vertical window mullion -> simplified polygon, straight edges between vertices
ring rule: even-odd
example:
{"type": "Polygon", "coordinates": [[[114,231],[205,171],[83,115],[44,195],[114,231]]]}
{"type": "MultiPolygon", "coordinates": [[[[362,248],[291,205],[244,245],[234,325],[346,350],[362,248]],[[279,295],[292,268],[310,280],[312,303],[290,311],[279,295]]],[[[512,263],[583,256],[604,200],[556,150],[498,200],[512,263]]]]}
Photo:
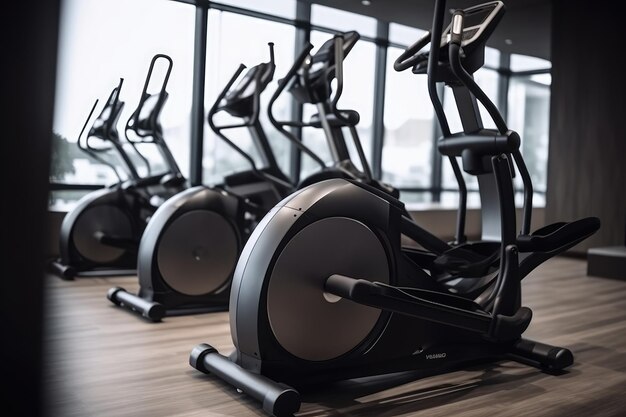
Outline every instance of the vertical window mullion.
{"type": "Polygon", "coordinates": [[[374,94],[373,113],[371,161],[373,176],[378,179],[382,178],[382,155],[384,143],[384,122],[385,90],[387,55],[389,28],[389,23],[378,20],[377,25],[376,59],[375,62],[375,77],[374,94]]]}
{"type": "MultiPolygon", "coordinates": [[[[296,6],[296,17],[297,25],[295,38],[294,61],[304,48],[310,41],[310,33],[311,27],[310,23],[311,11],[311,4],[302,0],[298,0],[296,6]]],[[[296,184],[299,181],[301,168],[301,153],[295,145],[290,143],[290,175],[296,184]]],[[[302,122],[303,114],[303,105],[293,98],[291,112],[292,121],[302,122]]],[[[292,127],[292,131],[299,140],[302,140],[302,127],[292,127]]]]}
{"type": "Polygon", "coordinates": [[[510,67],[510,54],[501,51],[500,58],[500,67],[498,73],[499,77],[498,100],[498,108],[504,119],[508,124],[508,93],[510,81],[511,74],[510,67]]]}
{"type": "Polygon", "coordinates": [[[203,164],[204,114],[205,77],[206,69],[206,59],[208,16],[208,5],[198,4],[196,8],[195,33],[194,40],[194,57],[192,97],[191,118],[190,181],[190,185],[200,185],[203,181],[203,164]]]}

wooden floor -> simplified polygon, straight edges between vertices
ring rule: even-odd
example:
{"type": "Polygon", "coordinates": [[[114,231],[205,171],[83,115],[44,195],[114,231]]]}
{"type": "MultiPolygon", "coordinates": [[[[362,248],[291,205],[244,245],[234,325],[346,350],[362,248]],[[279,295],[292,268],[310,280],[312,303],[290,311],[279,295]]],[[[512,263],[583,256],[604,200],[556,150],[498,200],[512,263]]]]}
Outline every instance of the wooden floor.
{"type": "MultiPolygon", "coordinates": [[[[534,309],[534,320],[526,334],[529,338],[568,347],[575,353],[576,363],[565,375],[553,376],[514,362],[477,366],[462,371],[416,380],[414,375],[403,375],[359,382],[350,381],[330,386],[318,392],[308,394],[299,415],[306,416],[552,416],[626,416],[626,282],[585,277],[585,261],[565,258],[550,260],[524,281],[524,304],[534,309]]],[[[161,323],[149,323],[132,314],[114,307],[104,296],[108,288],[117,284],[133,291],[137,288],[136,277],[88,278],[66,282],[48,276],[47,351],[47,386],[49,409],[54,416],[147,416],[263,416],[259,405],[213,377],[202,374],[188,365],[188,353],[199,342],[209,342],[224,354],[232,349],[227,313],[168,318],[161,323]]]]}

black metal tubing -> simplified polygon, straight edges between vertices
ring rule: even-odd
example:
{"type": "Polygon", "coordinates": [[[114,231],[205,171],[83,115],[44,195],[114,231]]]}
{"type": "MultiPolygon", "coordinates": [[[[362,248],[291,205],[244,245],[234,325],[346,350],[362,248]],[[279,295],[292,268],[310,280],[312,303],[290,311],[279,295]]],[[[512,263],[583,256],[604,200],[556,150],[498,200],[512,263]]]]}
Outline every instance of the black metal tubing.
{"type": "MultiPolygon", "coordinates": [[[[330,28],[322,26],[310,24],[311,31],[313,30],[334,35],[340,34],[344,32],[340,30],[330,28]]],[[[385,44],[387,41],[359,34],[360,36],[359,40],[375,43],[381,43],[385,44]]]]}
{"type": "MultiPolygon", "coordinates": [[[[117,116],[109,114],[105,131],[106,138],[100,138],[110,141],[117,152],[119,157],[123,160],[127,170],[126,174],[135,180],[139,180],[139,176],[135,167],[119,140],[116,128],[109,124],[117,122],[120,113],[125,103],[119,101],[119,95],[124,81],[121,77],[118,86],[114,88],[109,96],[101,113],[108,107],[114,112],[116,108],[119,108],[117,116]]],[[[99,155],[99,154],[113,148],[98,149],[90,145],[90,133],[87,133],[83,144],[81,140],[82,134],[97,105],[98,100],[96,100],[84,125],[77,139],[77,144],[81,151],[82,151],[95,160],[111,168],[120,182],[122,182],[122,178],[114,164],[99,155]]],[[[140,157],[144,157],[135,148],[140,157]]]]}
{"type": "Polygon", "coordinates": [[[204,3],[205,5],[206,1],[196,0],[170,0],[172,1],[187,4],[196,6],[201,7],[204,3]]]}
{"type": "Polygon", "coordinates": [[[546,68],[544,69],[527,70],[521,71],[513,71],[509,69],[500,69],[498,72],[508,75],[512,77],[521,77],[534,75],[545,74],[551,74],[551,70],[550,68],[546,68]]]}
{"type": "MultiPolygon", "coordinates": [[[[399,187],[397,188],[399,191],[410,192],[429,192],[433,193],[437,192],[441,193],[442,192],[458,192],[458,189],[438,187],[399,187]]],[[[480,191],[477,189],[467,189],[468,193],[476,193],[480,191]]],[[[545,194],[545,191],[535,190],[534,193],[537,194],[545,194]]],[[[525,191],[522,189],[515,189],[515,193],[522,193],[525,191]]]]}
{"type": "MultiPolygon", "coordinates": [[[[246,66],[241,63],[237,69],[215,101],[209,112],[207,119],[209,126],[214,133],[247,161],[250,165],[255,173],[260,173],[251,155],[242,149],[234,142],[225,136],[222,132],[222,130],[231,129],[236,129],[242,127],[250,127],[255,120],[247,121],[247,120],[243,123],[239,123],[221,126],[217,126],[213,120],[213,116],[218,112],[218,108],[223,99],[237,79],[246,67],[246,66]]],[[[255,93],[254,100],[256,119],[258,119],[259,107],[258,101],[259,101],[258,94],[255,93]]],[[[261,74],[257,73],[255,83],[259,83],[261,74]]]]}
{"type": "MultiPolygon", "coordinates": [[[[442,185],[442,157],[438,150],[437,144],[439,139],[443,134],[437,117],[433,117],[433,128],[431,158],[432,163],[431,178],[431,187],[433,188],[432,201],[437,202],[441,201],[441,196],[437,189],[440,189],[442,185]]],[[[446,87],[442,84],[436,85],[437,89],[437,93],[443,106],[445,102],[444,92],[446,87]]]]}
{"type": "Polygon", "coordinates": [[[208,8],[196,6],[194,48],[193,87],[191,113],[191,138],[190,161],[190,184],[193,186],[202,184],[203,172],[202,162],[203,158],[204,122],[204,106],[206,63],[207,32],[208,22],[208,8]]]}
{"type": "Polygon", "coordinates": [[[431,49],[429,54],[427,71],[428,83],[428,91],[444,137],[450,135],[450,130],[448,122],[444,112],[443,105],[438,96],[436,82],[436,72],[438,67],[440,51],[439,42],[441,35],[445,10],[445,0],[436,0],[433,23],[431,30],[431,40],[434,39],[436,41],[431,42],[431,49]]]}
{"type": "Polygon", "coordinates": [[[418,225],[411,219],[404,217],[401,218],[402,233],[421,245],[426,249],[437,254],[441,254],[453,248],[448,244],[418,225]]]}
{"type": "Polygon", "coordinates": [[[139,104],[135,112],[131,115],[126,124],[124,133],[127,141],[134,149],[138,155],[144,162],[148,169],[149,176],[151,168],[148,159],[144,157],[137,147],[137,143],[144,143],[143,138],[152,137],[152,141],[156,144],[161,154],[169,169],[169,173],[173,174],[177,176],[182,176],[180,169],[167,144],[162,134],[162,130],[158,120],[160,110],[153,112],[150,116],[150,121],[151,131],[141,132],[133,127],[137,122],[146,99],[152,95],[148,93],[149,85],[152,79],[152,75],[156,62],[160,59],[165,59],[168,66],[159,91],[157,107],[162,108],[168,96],[166,89],[173,66],[173,60],[168,55],[162,54],[157,54],[152,58],[144,84],[139,104]],[[132,130],[136,136],[143,139],[138,141],[133,140],[128,137],[128,130],[132,130]]]}
{"type": "Polygon", "coordinates": [[[502,52],[500,56],[500,68],[506,70],[507,74],[501,72],[498,80],[498,96],[497,101],[500,112],[505,120],[508,120],[508,94],[510,79],[510,54],[502,52]]]}
{"type": "Polygon", "coordinates": [[[344,82],[343,77],[343,62],[345,58],[344,54],[343,37],[339,35],[334,35],[335,75],[336,85],[334,97],[332,98],[330,108],[336,118],[344,123],[344,124],[349,125],[349,120],[345,117],[343,115],[337,106],[338,102],[342,95],[344,82]]]}
{"type": "Polygon", "coordinates": [[[96,151],[91,148],[88,143],[86,138],[84,146],[81,139],[88,123],[92,116],[94,112],[99,101],[100,100],[96,99],[88,116],[77,138],[77,144],[79,149],[95,160],[107,166],[112,169],[119,181],[121,182],[122,180],[115,166],[99,156],[96,151]]]}
{"type": "Polygon", "coordinates": [[[447,295],[438,301],[434,301],[408,294],[401,288],[375,282],[334,274],[327,278],[325,285],[325,290],[330,293],[349,300],[383,310],[393,312],[463,329],[485,335],[489,332],[493,318],[488,314],[479,310],[473,311],[453,306],[451,302],[446,304],[446,298],[452,299],[457,297],[447,295]]]}
{"type": "Polygon", "coordinates": [[[114,304],[128,309],[137,312],[147,319],[156,322],[160,321],[165,316],[166,310],[164,306],[160,303],[148,300],[131,293],[120,287],[112,287],[107,294],[107,298],[114,304]]]}
{"type": "MultiPolygon", "coordinates": [[[[516,244],[516,210],[514,196],[513,179],[511,178],[510,165],[507,155],[493,156],[491,160],[498,194],[500,217],[501,243],[500,258],[502,261],[499,274],[495,283],[496,289],[490,292],[480,304],[484,306],[490,305],[500,291],[503,284],[506,274],[513,274],[517,277],[518,281],[522,278],[518,276],[519,265],[516,261],[514,265],[508,265],[509,270],[504,270],[504,260],[511,255],[507,255],[507,247],[516,244]]],[[[517,249],[514,245],[515,251],[515,258],[517,261],[517,249]]]]}
{"type": "Polygon", "coordinates": [[[532,209],[533,192],[534,192],[531,178],[523,159],[523,158],[519,150],[518,150],[512,154],[516,165],[521,175],[524,187],[523,191],[524,193],[524,205],[521,235],[528,235],[530,232],[532,209]]]}
{"type": "Polygon", "coordinates": [[[365,178],[368,183],[372,182],[373,178],[374,178],[371,169],[364,151],[360,139],[359,141],[358,133],[355,126],[349,126],[349,128],[353,141],[356,150],[362,166],[362,170],[365,176],[365,178]]]}
{"type": "Polygon", "coordinates": [[[253,122],[252,126],[248,128],[251,136],[259,149],[265,164],[270,170],[275,172],[279,171],[283,172],[279,166],[272,148],[266,135],[262,125],[260,121],[256,118],[253,122]]]}
{"type": "Polygon", "coordinates": [[[96,190],[101,189],[105,187],[105,185],[90,184],[73,184],[67,183],[49,182],[49,189],[52,191],[66,191],[64,190],[71,191],[75,190],[78,191],[83,191],[96,190]]]}
{"type": "Polygon", "coordinates": [[[299,393],[294,389],[284,384],[276,382],[260,373],[251,372],[224,356],[219,354],[217,350],[208,344],[200,344],[193,349],[190,355],[189,362],[191,366],[205,373],[211,373],[262,403],[263,410],[270,415],[278,417],[291,416],[299,410],[301,402],[299,393]]]}
{"type": "Polygon", "coordinates": [[[385,41],[385,43],[376,43],[375,77],[374,86],[373,120],[372,125],[372,145],[371,166],[374,178],[381,179],[382,175],[382,153],[384,145],[384,117],[386,78],[387,42],[389,31],[389,23],[385,22],[379,20],[377,24],[377,38],[385,41]]]}
{"type": "Polygon", "coordinates": [[[460,45],[452,43],[450,43],[448,48],[449,52],[449,60],[451,69],[454,74],[486,109],[496,125],[497,128],[501,134],[506,134],[508,128],[506,123],[493,103],[482,89],[478,86],[473,78],[462,66],[460,58],[460,45]]]}
{"type": "MultiPolygon", "coordinates": [[[[296,31],[295,44],[293,58],[295,60],[300,52],[310,43],[310,26],[309,26],[311,11],[311,4],[303,1],[297,1],[296,6],[296,19],[301,22],[307,22],[307,25],[300,25],[296,27],[296,31]]],[[[292,143],[290,145],[290,176],[294,184],[298,183],[300,179],[301,163],[301,153],[297,146],[292,143]]],[[[303,104],[292,98],[291,115],[291,119],[295,121],[302,121],[303,115],[303,104]]],[[[290,130],[294,137],[302,142],[302,127],[298,126],[293,126],[290,130]]]]}
{"type": "MultiPolygon", "coordinates": [[[[440,51],[440,42],[445,11],[445,0],[436,0],[433,22],[431,30],[431,48],[428,59],[427,75],[428,77],[428,90],[443,136],[445,137],[450,135],[450,129],[441,100],[439,99],[436,81],[436,74],[438,67],[440,51]]],[[[453,156],[448,158],[454,172],[459,188],[460,200],[457,221],[456,240],[462,243],[465,239],[465,229],[467,189],[457,161],[453,156]]]]}
{"type": "MultiPolygon", "coordinates": [[[[302,143],[302,141],[291,132],[287,131],[284,126],[289,125],[289,122],[277,121],[273,115],[273,111],[272,111],[274,103],[290,82],[309,54],[313,46],[309,43],[300,54],[288,72],[287,75],[278,82],[278,86],[269,102],[268,109],[268,118],[271,124],[289,140],[301,151],[306,153],[309,156],[324,169],[326,166],[323,160],[318,157],[315,153],[302,143]]],[[[305,125],[300,122],[302,127],[305,125]]]]}
{"type": "MultiPolygon", "coordinates": [[[[293,185],[282,180],[264,171],[259,170],[252,156],[223,134],[222,130],[246,127],[254,131],[253,138],[260,141],[260,145],[271,168],[278,169],[272,152],[262,130],[259,120],[260,108],[260,97],[261,91],[255,91],[253,98],[253,116],[245,118],[243,123],[217,126],[213,120],[213,118],[218,111],[221,102],[240,75],[246,67],[241,63],[238,68],[218,97],[208,113],[207,120],[211,130],[234,150],[247,160],[250,165],[253,172],[259,177],[284,187],[291,188],[293,185]]],[[[254,82],[257,87],[261,84],[261,79],[265,74],[257,71],[254,82]]],[[[271,62],[273,65],[273,44],[270,42],[270,50],[271,62]]]]}

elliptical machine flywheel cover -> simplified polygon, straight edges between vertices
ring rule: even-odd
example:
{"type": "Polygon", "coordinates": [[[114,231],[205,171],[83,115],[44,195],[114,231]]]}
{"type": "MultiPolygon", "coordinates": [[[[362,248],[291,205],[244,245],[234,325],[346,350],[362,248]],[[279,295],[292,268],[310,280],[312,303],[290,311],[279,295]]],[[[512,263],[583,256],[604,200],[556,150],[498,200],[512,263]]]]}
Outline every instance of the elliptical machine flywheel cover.
{"type": "Polygon", "coordinates": [[[103,204],[89,207],[78,217],[73,228],[72,237],[73,244],[80,255],[89,261],[101,264],[113,263],[124,255],[127,251],[126,249],[101,243],[96,236],[99,232],[105,235],[131,240],[133,237],[133,226],[132,221],[127,213],[118,207],[110,204],[103,204]]]}
{"type": "Polygon", "coordinates": [[[234,228],[225,217],[215,212],[204,210],[194,210],[183,214],[168,225],[160,239],[157,250],[157,260],[159,271],[166,284],[176,291],[184,295],[195,296],[212,293],[224,288],[229,281],[235,266],[239,249],[239,240],[234,228]]]}
{"type": "Polygon", "coordinates": [[[286,245],[278,257],[271,273],[267,294],[267,311],[273,334],[282,347],[295,356],[305,360],[314,361],[330,360],[345,354],[360,345],[375,327],[381,315],[380,310],[352,302],[324,292],[324,286],[327,278],[333,274],[340,274],[360,279],[389,283],[390,269],[386,252],[380,240],[372,230],[359,221],[344,217],[328,217],[314,222],[297,233],[286,245]]]}

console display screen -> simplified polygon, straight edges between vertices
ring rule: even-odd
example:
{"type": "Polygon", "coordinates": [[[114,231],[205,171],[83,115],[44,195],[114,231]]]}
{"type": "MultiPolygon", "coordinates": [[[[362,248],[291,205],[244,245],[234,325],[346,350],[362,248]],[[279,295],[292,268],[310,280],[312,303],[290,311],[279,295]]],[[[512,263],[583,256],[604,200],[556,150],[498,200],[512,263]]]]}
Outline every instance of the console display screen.
{"type": "Polygon", "coordinates": [[[489,15],[493,9],[491,8],[487,8],[478,12],[474,13],[465,15],[463,26],[467,28],[468,27],[476,26],[482,24],[489,15]]]}

